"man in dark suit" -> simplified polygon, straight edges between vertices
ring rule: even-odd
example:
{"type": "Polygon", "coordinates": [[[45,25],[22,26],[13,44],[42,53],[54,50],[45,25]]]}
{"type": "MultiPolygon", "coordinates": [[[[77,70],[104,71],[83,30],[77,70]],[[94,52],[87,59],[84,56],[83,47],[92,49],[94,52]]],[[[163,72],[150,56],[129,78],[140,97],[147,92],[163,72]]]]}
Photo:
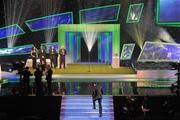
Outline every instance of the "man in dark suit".
{"type": "Polygon", "coordinates": [[[47,65],[46,77],[48,89],[48,95],[51,96],[52,94],[52,89],[51,87],[52,83],[51,85],[52,80],[52,76],[53,72],[50,66],[51,65],[47,65]]]}
{"type": "Polygon", "coordinates": [[[35,78],[36,90],[36,96],[42,96],[43,95],[42,84],[42,80],[43,72],[40,67],[37,67],[35,72],[34,73],[35,78]]]}
{"type": "Polygon", "coordinates": [[[100,86],[95,83],[94,85],[93,94],[92,92],[93,104],[93,109],[97,109],[96,108],[95,104],[96,106],[95,101],[98,100],[99,106],[99,117],[102,117],[102,98],[103,92],[101,86],[100,86]]]}
{"type": "Polygon", "coordinates": [[[29,70],[29,67],[25,67],[25,68],[22,72],[22,77],[23,75],[22,80],[22,88],[20,89],[23,89],[23,95],[28,96],[30,89],[30,84],[29,86],[30,80],[30,76],[32,76],[32,74],[29,70]]]}

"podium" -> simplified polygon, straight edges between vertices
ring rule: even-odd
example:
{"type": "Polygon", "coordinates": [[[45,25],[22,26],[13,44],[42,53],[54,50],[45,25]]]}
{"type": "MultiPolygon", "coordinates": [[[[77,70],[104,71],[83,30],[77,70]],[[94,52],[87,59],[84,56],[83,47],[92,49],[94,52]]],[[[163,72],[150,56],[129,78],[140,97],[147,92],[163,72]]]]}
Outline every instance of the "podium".
{"type": "MultiPolygon", "coordinates": [[[[32,63],[32,59],[27,59],[25,66],[29,67],[33,67],[32,63]]],[[[36,64],[40,64],[40,59],[36,59],[36,64]]],[[[50,59],[46,59],[46,63],[50,65],[50,59]]]]}

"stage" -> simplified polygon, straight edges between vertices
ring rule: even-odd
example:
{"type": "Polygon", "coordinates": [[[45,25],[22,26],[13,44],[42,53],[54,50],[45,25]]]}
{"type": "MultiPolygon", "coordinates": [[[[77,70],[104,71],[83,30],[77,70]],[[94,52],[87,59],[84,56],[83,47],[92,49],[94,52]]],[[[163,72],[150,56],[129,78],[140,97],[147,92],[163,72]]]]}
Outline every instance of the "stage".
{"type": "MultiPolygon", "coordinates": [[[[165,95],[163,94],[169,95],[171,94],[170,90],[171,84],[175,83],[177,79],[175,75],[176,71],[170,70],[137,70],[136,72],[131,68],[127,67],[113,68],[109,65],[99,64],[91,64],[90,67],[90,72],[88,71],[89,69],[89,65],[87,64],[71,64],[67,65],[66,69],[58,69],[60,68],[53,69],[54,75],[53,73],[52,79],[53,77],[53,88],[55,92],[54,96],[55,95],[61,95],[61,90],[62,92],[63,87],[66,88],[65,93],[67,95],[88,95],[90,92],[92,83],[96,82],[102,85],[106,95],[121,95],[136,94],[138,90],[139,95],[143,95],[148,93],[150,95],[154,95],[156,94],[161,95],[165,95]]],[[[17,71],[9,72],[2,71],[2,78],[7,80],[4,80],[6,81],[2,83],[2,88],[8,88],[14,86],[18,86],[19,84],[19,80],[20,76],[17,73],[17,71]]],[[[30,76],[30,84],[33,88],[34,84],[34,76],[30,76]]],[[[42,81],[45,86],[47,81],[45,79],[45,74],[42,78],[42,81]]],[[[31,72],[34,73],[34,69],[30,68],[31,72]]]]}
{"type": "MultiPolygon", "coordinates": [[[[66,67],[66,69],[61,69],[57,68],[53,69],[53,74],[135,74],[135,71],[130,67],[126,67],[112,68],[112,66],[111,65],[101,64],[68,64],[66,67]]],[[[31,72],[35,72],[34,71],[31,67],[31,72]]]]}

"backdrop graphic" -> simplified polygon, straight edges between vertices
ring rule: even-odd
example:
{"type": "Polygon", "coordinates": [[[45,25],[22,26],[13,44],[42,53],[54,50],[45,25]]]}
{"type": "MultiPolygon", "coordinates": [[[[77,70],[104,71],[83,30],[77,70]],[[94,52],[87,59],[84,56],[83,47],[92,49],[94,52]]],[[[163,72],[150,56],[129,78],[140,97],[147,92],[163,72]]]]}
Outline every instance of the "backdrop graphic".
{"type": "MultiPolygon", "coordinates": [[[[67,42],[66,33],[69,32],[86,32],[90,31],[97,32],[111,32],[112,34],[112,58],[111,56],[112,64],[110,64],[114,67],[119,67],[119,59],[120,37],[120,25],[118,24],[73,24],[71,25],[59,25],[58,30],[58,43],[60,47],[62,46],[66,46],[67,42]]],[[[74,61],[72,56],[67,55],[67,63],[73,63],[73,61],[74,61]]],[[[108,45],[107,47],[109,47],[108,45]]]]}

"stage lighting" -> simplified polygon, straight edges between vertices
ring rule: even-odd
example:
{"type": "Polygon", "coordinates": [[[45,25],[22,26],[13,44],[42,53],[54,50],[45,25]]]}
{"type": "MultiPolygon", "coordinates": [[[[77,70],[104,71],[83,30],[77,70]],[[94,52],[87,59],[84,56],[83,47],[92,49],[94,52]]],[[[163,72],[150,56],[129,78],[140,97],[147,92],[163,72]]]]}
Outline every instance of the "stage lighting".
{"type": "Polygon", "coordinates": [[[89,52],[91,52],[91,50],[94,45],[95,44],[98,33],[96,32],[85,32],[83,33],[82,34],[84,39],[87,46],[89,52]]]}

